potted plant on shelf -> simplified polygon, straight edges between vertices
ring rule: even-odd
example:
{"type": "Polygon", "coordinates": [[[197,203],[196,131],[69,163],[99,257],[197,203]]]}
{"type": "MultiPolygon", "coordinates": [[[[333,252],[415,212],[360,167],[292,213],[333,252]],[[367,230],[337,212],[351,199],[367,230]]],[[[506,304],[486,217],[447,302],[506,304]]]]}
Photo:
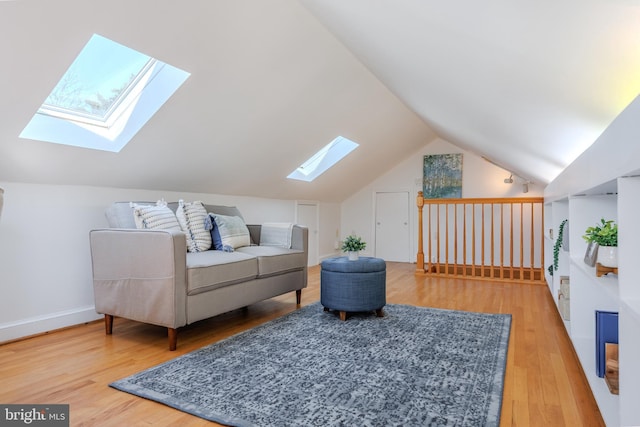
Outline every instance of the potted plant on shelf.
{"type": "Polygon", "coordinates": [[[359,257],[359,251],[366,249],[366,242],[362,241],[361,237],[353,235],[348,235],[344,240],[342,244],[342,251],[347,252],[350,260],[357,260],[359,257]]]}
{"type": "Polygon", "coordinates": [[[617,255],[618,237],[618,225],[612,220],[605,220],[603,217],[600,222],[594,226],[589,227],[585,230],[585,234],[582,236],[587,242],[597,244],[597,262],[603,266],[607,267],[616,268],[618,267],[617,255]]]}

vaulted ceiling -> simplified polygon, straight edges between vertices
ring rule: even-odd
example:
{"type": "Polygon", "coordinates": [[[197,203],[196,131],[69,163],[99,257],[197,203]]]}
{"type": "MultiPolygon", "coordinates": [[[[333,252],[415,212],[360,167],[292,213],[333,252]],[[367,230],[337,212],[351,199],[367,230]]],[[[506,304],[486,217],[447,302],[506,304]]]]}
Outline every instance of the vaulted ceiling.
{"type": "Polygon", "coordinates": [[[0,1],[0,181],[88,185],[336,201],[340,201],[439,137],[487,158],[525,178],[543,184],[551,180],[584,149],[591,144],[621,110],[640,92],[640,0],[570,0],[552,3],[529,0],[514,2],[505,0],[438,2],[431,0],[243,0],[137,1],[55,0],[0,1]],[[192,73],[190,78],[120,153],[112,153],[22,139],[18,135],[94,32],[192,73]],[[361,144],[359,148],[313,183],[286,180],[286,176],[311,155],[340,134],[361,144]]]}

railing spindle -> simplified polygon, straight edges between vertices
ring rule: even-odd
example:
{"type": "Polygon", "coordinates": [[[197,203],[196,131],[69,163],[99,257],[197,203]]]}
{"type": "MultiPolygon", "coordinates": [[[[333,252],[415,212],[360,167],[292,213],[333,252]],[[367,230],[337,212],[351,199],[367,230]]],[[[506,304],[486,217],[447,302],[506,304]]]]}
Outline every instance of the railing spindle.
{"type": "Polygon", "coordinates": [[[520,275],[519,279],[524,280],[524,237],[524,208],[523,203],[520,203],[520,275]]]}
{"type": "Polygon", "coordinates": [[[500,278],[504,280],[504,205],[501,204],[500,207],[500,278]]]}
{"type": "Polygon", "coordinates": [[[467,276],[467,256],[466,258],[467,250],[467,242],[466,227],[467,223],[466,218],[466,209],[467,205],[463,203],[463,267],[463,276],[467,276]]]}
{"type": "Polygon", "coordinates": [[[530,232],[530,281],[534,281],[534,232],[535,234],[534,225],[534,205],[535,204],[531,203],[531,209],[530,232]]]}

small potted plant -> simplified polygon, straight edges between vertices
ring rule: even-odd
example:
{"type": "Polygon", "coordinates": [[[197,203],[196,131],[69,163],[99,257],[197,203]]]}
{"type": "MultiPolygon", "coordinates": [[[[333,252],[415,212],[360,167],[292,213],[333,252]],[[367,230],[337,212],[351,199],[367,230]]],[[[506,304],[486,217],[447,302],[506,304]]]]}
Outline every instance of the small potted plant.
{"type": "Polygon", "coordinates": [[[582,236],[584,240],[590,243],[594,243],[598,245],[597,262],[604,266],[609,267],[617,268],[618,225],[612,220],[605,220],[603,217],[600,222],[594,226],[590,226],[585,230],[585,234],[582,236]]]}
{"type": "Polygon", "coordinates": [[[359,257],[359,251],[366,249],[366,242],[362,241],[361,237],[353,235],[348,235],[344,240],[342,244],[342,251],[347,252],[350,260],[357,260],[359,257]]]}

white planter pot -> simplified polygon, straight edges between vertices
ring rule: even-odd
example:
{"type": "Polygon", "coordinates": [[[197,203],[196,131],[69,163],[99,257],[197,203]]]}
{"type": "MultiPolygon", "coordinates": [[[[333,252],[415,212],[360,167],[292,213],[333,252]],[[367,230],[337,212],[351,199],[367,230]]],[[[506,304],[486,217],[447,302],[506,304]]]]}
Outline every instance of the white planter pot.
{"type": "Polygon", "coordinates": [[[618,266],[617,247],[609,246],[599,246],[597,256],[597,262],[606,267],[617,268],[618,266]]]}
{"type": "Polygon", "coordinates": [[[351,261],[355,261],[359,259],[359,252],[357,251],[349,251],[348,254],[348,259],[351,261]]]}

